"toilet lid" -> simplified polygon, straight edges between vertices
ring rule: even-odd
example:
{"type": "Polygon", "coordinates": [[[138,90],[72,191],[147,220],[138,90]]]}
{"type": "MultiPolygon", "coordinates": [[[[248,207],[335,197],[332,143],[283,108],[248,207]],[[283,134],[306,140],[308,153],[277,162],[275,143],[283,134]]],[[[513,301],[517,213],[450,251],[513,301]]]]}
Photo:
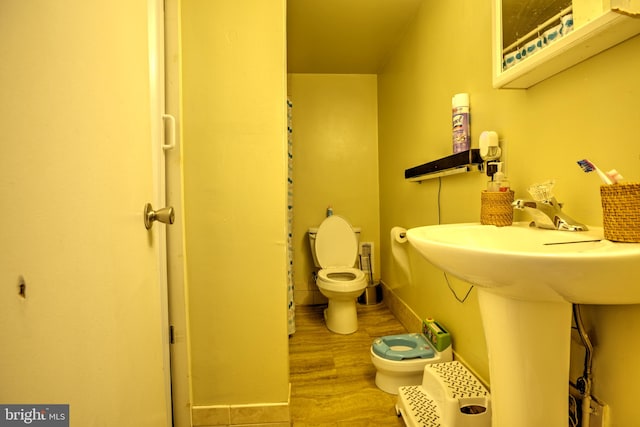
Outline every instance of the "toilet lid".
{"type": "Polygon", "coordinates": [[[334,215],[327,218],[322,222],[317,231],[315,244],[316,254],[319,263],[322,268],[335,267],[352,267],[355,263],[358,252],[356,234],[348,221],[338,215],[334,215]]]}

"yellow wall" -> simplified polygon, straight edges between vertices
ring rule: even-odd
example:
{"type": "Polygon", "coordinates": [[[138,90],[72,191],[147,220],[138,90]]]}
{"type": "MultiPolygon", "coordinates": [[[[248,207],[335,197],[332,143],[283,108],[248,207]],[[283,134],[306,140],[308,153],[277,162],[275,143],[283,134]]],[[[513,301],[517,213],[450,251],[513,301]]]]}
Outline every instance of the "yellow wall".
{"type": "MultiPolygon", "coordinates": [[[[491,3],[454,0],[449,2],[424,2],[421,11],[388,65],[378,76],[380,213],[382,244],[382,278],[421,316],[433,315],[452,331],[455,350],[484,377],[488,378],[487,357],[475,291],[463,305],[455,300],[448,289],[442,273],[412,252],[414,279],[409,285],[396,280],[386,236],[393,225],[411,227],[438,223],[438,179],[420,184],[408,182],[402,178],[403,170],[451,153],[450,109],[451,95],[460,92],[471,93],[472,143],[475,148],[482,130],[496,130],[504,141],[507,174],[518,197],[527,197],[526,189],[531,183],[556,178],[556,195],[570,215],[587,224],[601,224],[599,180],[595,174],[585,175],[574,162],[586,157],[605,168],[618,168],[629,180],[640,181],[640,145],[638,137],[640,86],[640,37],[636,37],[527,90],[495,90],[491,84],[491,3]]],[[[594,394],[611,405],[612,425],[625,425],[636,416],[632,388],[640,379],[640,367],[631,359],[620,362],[620,354],[637,355],[640,345],[635,338],[640,334],[640,306],[594,307],[587,308],[592,337],[595,341],[594,394]]],[[[478,221],[480,192],[486,186],[486,177],[477,173],[442,178],[440,217],[442,223],[478,221]]],[[[466,292],[468,284],[453,279],[451,285],[460,296],[466,292]]]]}
{"type": "Polygon", "coordinates": [[[286,102],[285,41],[285,0],[256,0],[228,1],[182,0],[182,13],[184,183],[187,266],[190,299],[189,303],[194,405],[219,405],[253,403],[287,402],[288,394],[288,343],[286,309],[286,102]]]}
{"type": "Polygon", "coordinates": [[[297,304],[310,304],[326,302],[312,279],[313,264],[307,232],[308,228],[318,226],[325,217],[327,206],[332,205],[335,214],[345,216],[354,227],[361,227],[361,242],[374,242],[374,276],[379,278],[379,215],[378,182],[377,99],[376,75],[299,74],[291,74],[289,78],[288,92],[293,104],[294,184],[294,260],[295,300],[297,304]]]}

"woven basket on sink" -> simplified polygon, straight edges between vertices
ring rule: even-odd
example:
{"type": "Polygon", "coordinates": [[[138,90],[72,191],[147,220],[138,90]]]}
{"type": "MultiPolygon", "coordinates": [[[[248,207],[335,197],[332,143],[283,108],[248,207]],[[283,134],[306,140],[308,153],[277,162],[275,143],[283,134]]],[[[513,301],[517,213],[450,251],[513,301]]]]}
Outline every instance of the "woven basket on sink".
{"type": "Polygon", "coordinates": [[[640,184],[636,183],[626,183],[624,184],[602,185],[600,189],[603,214],[603,221],[604,235],[605,239],[620,242],[640,242],[640,184]]]}
{"type": "Polygon", "coordinates": [[[485,225],[510,226],[513,222],[513,208],[512,203],[514,200],[514,192],[510,190],[505,192],[496,192],[482,191],[481,196],[481,224],[485,225]]]}

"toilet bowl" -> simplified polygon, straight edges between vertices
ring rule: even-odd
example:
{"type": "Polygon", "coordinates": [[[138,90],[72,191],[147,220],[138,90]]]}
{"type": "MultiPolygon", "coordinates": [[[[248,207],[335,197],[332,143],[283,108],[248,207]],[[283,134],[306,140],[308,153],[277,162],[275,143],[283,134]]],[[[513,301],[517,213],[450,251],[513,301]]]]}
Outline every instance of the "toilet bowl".
{"type": "Polygon", "coordinates": [[[423,334],[412,333],[410,334],[393,335],[377,338],[373,343],[370,350],[372,363],[376,368],[375,382],[377,387],[388,393],[397,395],[399,387],[417,385],[422,383],[424,369],[426,365],[436,363],[452,361],[452,349],[450,345],[439,353],[423,334]]]}
{"type": "Polygon", "coordinates": [[[354,267],[358,252],[358,240],[356,234],[348,221],[337,215],[332,215],[324,220],[312,237],[311,233],[313,255],[321,268],[317,275],[316,283],[320,291],[328,300],[328,306],[324,314],[327,328],[333,332],[341,334],[350,334],[358,330],[356,301],[367,285],[367,280],[364,272],[354,267]]]}

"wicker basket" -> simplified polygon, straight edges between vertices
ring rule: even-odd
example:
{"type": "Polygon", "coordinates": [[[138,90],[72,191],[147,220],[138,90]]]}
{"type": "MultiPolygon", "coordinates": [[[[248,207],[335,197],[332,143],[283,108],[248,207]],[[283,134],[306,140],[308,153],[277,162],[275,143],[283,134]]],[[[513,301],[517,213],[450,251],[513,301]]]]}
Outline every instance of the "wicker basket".
{"type": "Polygon", "coordinates": [[[514,199],[514,192],[510,190],[506,192],[494,192],[482,191],[481,196],[481,225],[510,226],[513,222],[513,208],[512,203],[514,199]]]}
{"type": "Polygon", "coordinates": [[[603,212],[603,221],[604,235],[605,239],[620,242],[640,242],[640,184],[636,183],[627,183],[625,184],[602,185],[600,189],[603,212]]]}

